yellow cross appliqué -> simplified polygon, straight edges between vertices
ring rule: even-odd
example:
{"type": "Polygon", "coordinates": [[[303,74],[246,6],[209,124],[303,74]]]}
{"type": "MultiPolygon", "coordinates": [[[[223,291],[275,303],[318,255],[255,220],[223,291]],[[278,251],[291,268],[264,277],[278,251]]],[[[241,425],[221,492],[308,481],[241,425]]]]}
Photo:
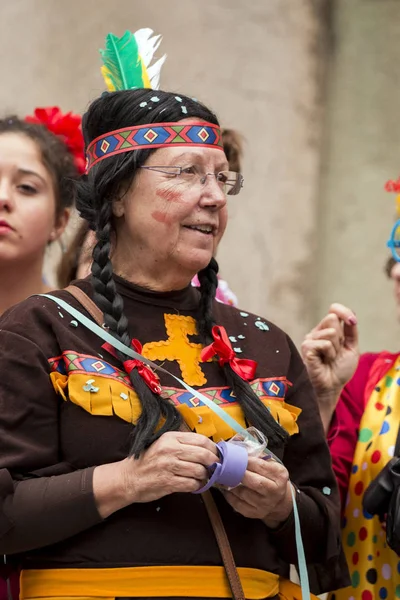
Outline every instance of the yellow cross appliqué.
{"type": "Polygon", "coordinates": [[[188,336],[197,334],[197,327],[195,319],[191,317],[172,314],[165,314],[164,317],[168,339],[164,341],[151,342],[144,345],[142,352],[145,357],[153,361],[177,361],[181,370],[182,378],[188,385],[195,386],[205,385],[207,381],[200,366],[200,356],[202,344],[189,342],[188,336]]]}

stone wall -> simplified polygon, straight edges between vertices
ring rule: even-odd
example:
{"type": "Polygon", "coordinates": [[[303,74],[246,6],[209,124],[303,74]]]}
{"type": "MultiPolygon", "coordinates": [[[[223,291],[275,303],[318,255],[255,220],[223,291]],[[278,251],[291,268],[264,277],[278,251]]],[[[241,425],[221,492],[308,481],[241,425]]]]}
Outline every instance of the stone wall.
{"type": "Polygon", "coordinates": [[[400,175],[400,88],[398,84],[400,64],[400,3],[396,0],[337,0],[334,16],[334,45],[329,68],[326,119],[324,126],[323,165],[319,198],[320,230],[316,268],[316,317],[323,314],[332,301],[342,301],[355,309],[360,323],[362,350],[398,349],[399,327],[396,321],[394,302],[391,287],[383,272],[383,267],[389,252],[385,245],[393,223],[395,195],[384,192],[384,182],[400,175]]]}
{"type": "MultiPolygon", "coordinates": [[[[110,31],[120,35],[126,30],[149,26],[164,36],[162,51],[169,55],[161,79],[164,88],[184,92],[202,99],[218,112],[223,125],[237,128],[245,136],[244,187],[243,194],[230,200],[231,223],[219,253],[222,273],[239,297],[241,306],[275,320],[299,342],[312,321],[312,274],[316,252],[315,235],[321,113],[321,76],[324,59],[325,22],[318,8],[327,4],[325,0],[212,0],[153,0],[149,2],[134,0],[94,0],[59,2],[52,0],[14,0],[0,5],[0,45],[3,84],[0,88],[0,108],[24,114],[39,105],[59,105],[65,110],[84,111],[89,101],[103,92],[103,83],[99,71],[100,61],[97,50],[103,43],[105,34],[110,31]]],[[[59,257],[54,250],[50,263],[59,257]]]]}

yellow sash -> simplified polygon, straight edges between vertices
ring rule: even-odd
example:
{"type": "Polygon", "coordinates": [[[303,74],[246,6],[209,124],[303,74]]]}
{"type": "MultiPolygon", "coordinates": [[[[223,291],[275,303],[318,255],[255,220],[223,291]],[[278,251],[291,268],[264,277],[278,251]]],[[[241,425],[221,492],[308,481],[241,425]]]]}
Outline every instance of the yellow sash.
{"type": "MultiPolygon", "coordinates": [[[[113,600],[117,597],[136,597],[231,598],[231,592],[224,567],[198,566],[151,566],[147,567],[136,567],[99,569],[59,569],[25,570],[21,572],[21,582],[20,600],[113,600]]],[[[239,567],[238,571],[246,597],[250,600],[264,599],[279,594],[280,600],[301,600],[300,587],[292,582],[282,579],[278,575],[257,569],[239,567]]],[[[313,600],[318,600],[312,595],[313,600]]]]}
{"type": "Polygon", "coordinates": [[[361,421],[358,441],[354,457],[345,514],[342,540],[351,576],[352,586],[338,591],[331,595],[331,600],[394,600],[400,597],[400,561],[395,552],[387,546],[385,532],[377,516],[372,517],[363,511],[362,503],[363,493],[370,483],[393,456],[400,420],[400,357],[398,357],[392,367],[376,386],[369,399],[361,421]]]}

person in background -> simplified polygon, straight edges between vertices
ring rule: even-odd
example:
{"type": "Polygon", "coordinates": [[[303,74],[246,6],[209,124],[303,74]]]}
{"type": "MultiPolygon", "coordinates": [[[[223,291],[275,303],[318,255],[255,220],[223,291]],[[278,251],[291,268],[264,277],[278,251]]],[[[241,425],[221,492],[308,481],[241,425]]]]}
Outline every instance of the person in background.
{"type": "Polygon", "coordinates": [[[397,317],[400,321],[400,263],[392,256],[390,256],[387,261],[385,265],[385,272],[388,278],[392,281],[393,285],[393,289],[394,299],[396,304],[397,310],[397,317]]]}
{"type": "Polygon", "coordinates": [[[92,254],[95,243],[95,236],[94,232],[90,230],[88,223],[84,220],[80,220],[75,234],[72,238],[68,246],[63,253],[57,269],[57,281],[60,289],[67,287],[71,282],[77,279],[84,279],[91,273],[92,254]]]}
{"type": "Polygon", "coordinates": [[[83,168],[83,142],[80,130],[80,117],[71,114],[63,115],[58,108],[37,109],[34,116],[23,120],[15,116],[7,116],[0,121],[0,313],[29,296],[49,289],[42,277],[44,257],[48,245],[59,239],[66,226],[73,201],[73,186],[79,170],[83,168]],[[76,146],[76,139],[80,140],[80,145],[76,146]]]}
{"type": "MultiPolygon", "coordinates": [[[[84,168],[83,142],[80,117],[71,113],[63,115],[57,107],[37,109],[33,116],[22,119],[16,116],[8,116],[0,119],[0,314],[35,293],[42,293],[50,289],[43,281],[43,262],[47,247],[59,238],[66,227],[73,202],[75,181],[84,168]]],[[[18,574],[14,573],[9,576],[14,595],[18,595],[18,574]]],[[[0,600],[7,600],[7,586],[4,580],[0,578],[0,600]]]]}
{"type": "MultiPolygon", "coordinates": [[[[368,513],[363,507],[364,492],[393,456],[400,423],[400,353],[379,352],[359,354],[357,320],[356,316],[352,310],[340,304],[333,304],[324,318],[306,337],[302,345],[302,355],[310,378],[317,395],[321,417],[328,440],[341,496],[343,520],[342,538],[350,571],[352,586],[331,594],[331,600],[390,600],[400,597],[400,558],[386,543],[385,525],[379,518],[368,513]]],[[[393,257],[386,262],[386,273],[394,282],[396,299],[398,304],[399,277],[400,263],[393,257]]]]}

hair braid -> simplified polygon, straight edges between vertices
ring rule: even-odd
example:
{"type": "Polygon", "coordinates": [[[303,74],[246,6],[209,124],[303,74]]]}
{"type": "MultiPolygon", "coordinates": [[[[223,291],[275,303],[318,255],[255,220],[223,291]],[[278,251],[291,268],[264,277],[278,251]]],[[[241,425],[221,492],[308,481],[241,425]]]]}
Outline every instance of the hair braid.
{"type": "MultiPolygon", "coordinates": [[[[98,214],[97,233],[97,243],[93,251],[92,276],[95,301],[104,314],[104,323],[118,340],[129,347],[131,343],[131,337],[128,331],[128,320],[123,312],[124,308],[123,300],[117,290],[113,275],[113,269],[110,257],[111,244],[110,235],[112,230],[111,223],[111,203],[107,202],[102,205],[98,214]]],[[[172,403],[151,391],[135,368],[129,374],[132,385],[140,400],[142,409],[141,414],[132,433],[129,454],[138,458],[141,452],[165,432],[179,429],[181,422],[181,416],[172,403]],[[157,430],[160,420],[164,421],[162,426],[157,430]]],[[[123,363],[128,357],[117,350],[118,357],[123,363]]]]}
{"type": "Polygon", "coordinates": [[[201,318],[200,318],[198,323],[199,333],[203,343],[207,345],[213,341],[211,330],[215,323],[212,310],[213,306],[213,301],[215,297],[218,284],[218,279],[217,275],[219,270],[219,266],[215,258],[212,258],[208,266],[197,274],[200,284],[200,291],[201,293],[199,306],[201,318]]]}
{"type": "MultiPolygon", "coordinates": [[[[287,433],[275,420],[252,389],[248,382],[243,380],[227,363],[222,367],[228,384],[237,398],[244,412],[247,421],[261,431],[268,437],[269,445],[275,447],[279,447],[286,443],[288,437],[287,433]]],[[[215,323],[213,316],[213,303],[218,283],[217,272],[218,274],[218,264],[213,257],[206,268],[199,272],[198,277],[200,284],[200,317],[198,322],[199,332],[202,342],[207,346],[212,340],[212,328],[215,323]]]]}

